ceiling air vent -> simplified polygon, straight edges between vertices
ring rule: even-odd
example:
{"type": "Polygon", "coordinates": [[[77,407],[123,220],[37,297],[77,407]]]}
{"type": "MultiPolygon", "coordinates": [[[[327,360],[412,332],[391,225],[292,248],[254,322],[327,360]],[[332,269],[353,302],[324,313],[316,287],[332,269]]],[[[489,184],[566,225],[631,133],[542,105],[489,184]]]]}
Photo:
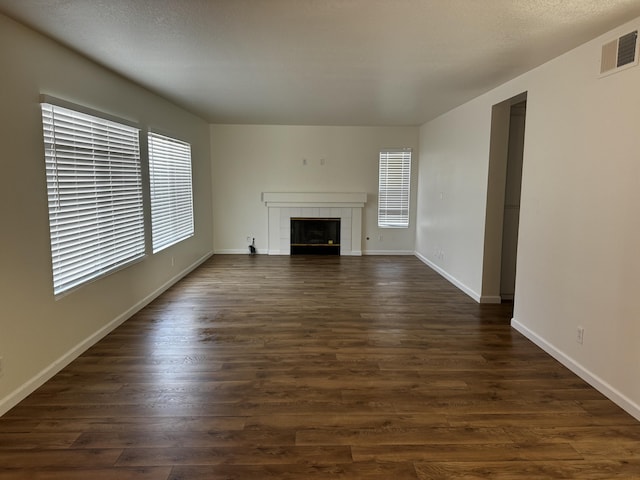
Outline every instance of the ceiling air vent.
{"type": "Polygon", "coordinates": [[[602,76],[617,72],[624,69],[638,64],[638,30],[636,30],[607,43],[602,46],[601,68],[600,72],[602,76]]]}

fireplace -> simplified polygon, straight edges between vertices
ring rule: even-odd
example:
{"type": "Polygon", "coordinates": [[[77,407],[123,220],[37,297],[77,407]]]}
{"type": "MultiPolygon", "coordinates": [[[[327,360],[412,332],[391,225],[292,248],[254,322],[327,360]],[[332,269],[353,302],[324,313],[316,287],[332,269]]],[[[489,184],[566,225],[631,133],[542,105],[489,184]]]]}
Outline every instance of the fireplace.
{"type": "Polygon", "coordinates": [[[362,214],[367,198],[367,193],[329,193],[325,192],[305,193],[275,192],[263,192],[262,197],[268,212],[268,255],[291,255],[291,218],[323,218],[340,219],[340,226],[339,255],[362,255],[362,214]]]}
{"type": "Polygon", "coordinates": [[[290,225],[291,232],[290,239],[291,247],[290,251],[291,255],[306,255],[310,254],[325,255],[340,255],[340,218],[291,218],[290,225]]]}

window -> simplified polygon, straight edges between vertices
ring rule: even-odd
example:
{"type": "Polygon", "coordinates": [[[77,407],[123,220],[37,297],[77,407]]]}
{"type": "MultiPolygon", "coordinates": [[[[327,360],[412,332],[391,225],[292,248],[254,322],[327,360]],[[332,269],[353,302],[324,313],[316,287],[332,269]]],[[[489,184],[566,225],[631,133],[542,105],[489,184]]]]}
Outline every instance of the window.
{"type": "Polygon", "coordinates": [[[194,226],[192,192],[191,149],[189,144],[164,136],[149,132],[148,138],[149,148],[149,162],[151,201],[153,253],[155,253],[194,234],[194,226]]]}
{"type": "Polygon", "coordinates": [[[43,123],[54,293],[59,294],[112,271],[144,255],[145,250],[142,185],[139,145],[139,130],[134,127],[44,102],[41,106],[43,123]]]}
{"type": "Polygon", "coordinates": [[[411,175],[411,161],[412,151],[409,147],[408,148],[381,150],[379,160],[379,187],[378,210],[378,226],[389,228],[408,228],[409,222],[410,183],[411,175]]]}

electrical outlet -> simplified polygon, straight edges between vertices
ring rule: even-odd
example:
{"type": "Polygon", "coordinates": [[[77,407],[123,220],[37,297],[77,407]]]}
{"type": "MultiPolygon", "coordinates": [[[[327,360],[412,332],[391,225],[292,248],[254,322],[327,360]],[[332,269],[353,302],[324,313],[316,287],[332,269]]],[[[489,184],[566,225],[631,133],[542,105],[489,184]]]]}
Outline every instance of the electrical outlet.
{"type": "Polygon", "coordinates": [[[584,328],[581,326],[580,325],[577,329],[577,335],[576,340],[578,344],[582,345],[584,340],[584,328]]]}
{"type": "Polygon", "coordinates": [[[251,236],[247,236],[246,239],[247,243],[251,243],[252,242],[252,238],[251,236]]]}

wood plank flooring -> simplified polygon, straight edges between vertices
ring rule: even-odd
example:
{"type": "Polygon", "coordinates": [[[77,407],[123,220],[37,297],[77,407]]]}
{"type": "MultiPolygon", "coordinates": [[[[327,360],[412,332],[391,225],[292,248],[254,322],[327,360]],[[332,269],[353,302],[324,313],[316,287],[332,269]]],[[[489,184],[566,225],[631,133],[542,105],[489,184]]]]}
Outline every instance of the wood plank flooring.
{"type": "Polygon", "coordinates": [[[248,256],[215,256],[72,363],[58,375],[0,419],[0,480],[39,479],[127,480],[358,479],[379,480],[506,479],[640,479],[640,424],[509,327],[509,305],[478,305],[413,257],[280,257],[248,256]]]}

